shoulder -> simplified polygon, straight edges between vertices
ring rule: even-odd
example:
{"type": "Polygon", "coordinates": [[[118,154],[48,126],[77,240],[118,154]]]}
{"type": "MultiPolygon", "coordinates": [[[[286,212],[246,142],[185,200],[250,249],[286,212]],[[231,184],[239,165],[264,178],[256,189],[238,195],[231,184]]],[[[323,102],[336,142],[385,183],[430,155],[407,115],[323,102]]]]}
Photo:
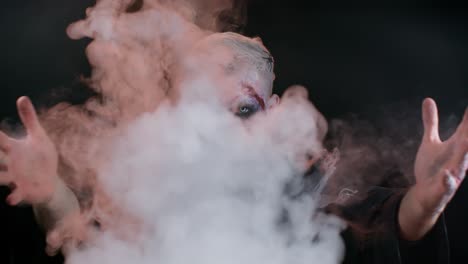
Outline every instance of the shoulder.
{"type": "Polygon", "coordinates": [[[366,226],[378,223],[393,221],[400,202],[406,190],[404,189],[394,189],[374,186],[366,189],[343,188],[333,202],[324,207],[324,211],[338,216],[339,217],[348,222],[358,223],[366,226]]]}

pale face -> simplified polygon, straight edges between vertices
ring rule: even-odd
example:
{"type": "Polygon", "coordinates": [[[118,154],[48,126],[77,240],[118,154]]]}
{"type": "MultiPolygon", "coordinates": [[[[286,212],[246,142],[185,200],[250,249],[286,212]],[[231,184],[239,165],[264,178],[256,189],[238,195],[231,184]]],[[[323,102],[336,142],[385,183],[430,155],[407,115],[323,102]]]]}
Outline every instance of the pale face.
{"type": "Polygon", "coordinates": [[[189,72],[191,76],[202,76],[210,81],[218,89],[221,101],[230,111],[241,118],[246,119],[258,112],[267,110],[277,104],[280,99],[275,95],[271,94],[274,78],[274,74],[264,69],[259,69],[252,61],[245,57],[239,57],[232,48],[224,45],[220,45],[216,39],[208,37],[207,39],[201,41],[189,54],[187,59],[191,61],[189,72]]]}

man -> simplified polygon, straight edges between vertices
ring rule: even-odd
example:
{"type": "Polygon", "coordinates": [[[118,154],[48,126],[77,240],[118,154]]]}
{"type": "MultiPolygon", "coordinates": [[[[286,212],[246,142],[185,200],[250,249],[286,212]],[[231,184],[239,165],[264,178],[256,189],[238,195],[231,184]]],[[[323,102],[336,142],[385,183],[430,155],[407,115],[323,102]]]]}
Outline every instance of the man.
{"type": "MultiPolygon", "coordinates": [[[[407,241],[422,241],[423,245],[434,247],[432,239],[425,245],[426,237],[441,224],[440,216],[462,182],[468,167],[468,110],[454,135],[443,143],[438,137],[438,117],[435,102],[431,99],[426,99],[423,103],[423,120],[425,132],[415,162],[416,184],[403,192],[397,192],[381,189],[373,189],[368,197],[346,206],[332,205],[324,209],[339,216],[348,221],[350,228],[343,234],[348,246],[346,261],[361,261],[361,263],[397,263],[406,259],[405,251],[413,246],[407,241]],[[387,250],[388,246],[395,250],[387,250]]],[[[19,114],[28,134],[22,139],[13,139],[0,132],[0,149],[3,154],[1,161],[0,184],[15,186],[7,199],[12,206],[24,201],[33,205],[40,222],[44,223],[48,230],[56,229],[48,235],[48,243],[56,247],[65,237],[60,235],[60,225],[68,216],[80,213],[80,205],[75,195],[66,185],[57,174],[59,159],[55,146],[41,125],[31,103],[27,97],[20,97],[17,103],[19,114]]],[[[251,39],[232,33],[210,35],[198,42],[179,65],[178,73],[181,77],[174,87],[182,87],[184,83],[191,80],[190,76],[204,76],[222,88],[219,99],[236,115],[246,120],[256,112],[267,111],[279,104],[279,96],[272,95],[273,73],[273,60],[268,51],[258,39],[251,39]],[[200,60],[213,69],[209,71],[196,66],[200,60]]],[[[172,97],[177,98],[178,89],[174,89],[172,97]]],[[[323,134],[326,134],[326,126],[321,125],[323,134]]],[[[430,261],[439,261],[436,257],[430,261]]]]}

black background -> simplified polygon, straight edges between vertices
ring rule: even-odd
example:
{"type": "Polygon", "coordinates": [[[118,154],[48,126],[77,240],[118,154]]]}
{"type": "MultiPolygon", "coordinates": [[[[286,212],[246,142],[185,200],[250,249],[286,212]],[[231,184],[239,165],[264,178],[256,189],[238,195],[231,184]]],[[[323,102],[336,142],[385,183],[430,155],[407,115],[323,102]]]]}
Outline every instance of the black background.
{"type": "MultiPolygon", "coordinates": [[[[453,115],[459,118],[468,104],[468,12],[462,7],[446,1],[386,1],[367,3],[356,1],[301,1],[297,0],[281,1],[253,0],[249,5],[247,27],[245,33],[252,36],[260,36],[275,57],[277,78],[275,88],[279,94],[289,85],[302,84],[308,87],[311,99],[327,118],[339,118],[355,112],[360,118],[376,123],[387,108],[400,115],[418,116],[420,101],[428,95],[438,101],[441,117],[453,115]]],[[[71,22],[83,17],[85,8],[94,4],[89,0],[17,0],[2,3],[0,14],[0,92],[0,118],[16,118],[15,99],[21,95],[29,95],[37,102],[55,88],[71,86],[80,74],[89,74],[89,67],[83,52],[88,40],[72,41],[66,37],[65,28],[71,22]]],[[[0,263],[40,263],[39,258],[46,258],[36,249],[42,237],[34,223],[32,213],[29,207],[12,208],[0,202],[0,240],[10,246],[0,248],[0,263]]],[[[465,182],[446,211],[453,263],[466,263],[468,259],[468,205],[468,188],[465,182]]],[[[9,192],[4,187],[0,193],[0,200],[9,192]]],[[[84,99],[83,95],[75,95],[75,100],[84,99]]]]}

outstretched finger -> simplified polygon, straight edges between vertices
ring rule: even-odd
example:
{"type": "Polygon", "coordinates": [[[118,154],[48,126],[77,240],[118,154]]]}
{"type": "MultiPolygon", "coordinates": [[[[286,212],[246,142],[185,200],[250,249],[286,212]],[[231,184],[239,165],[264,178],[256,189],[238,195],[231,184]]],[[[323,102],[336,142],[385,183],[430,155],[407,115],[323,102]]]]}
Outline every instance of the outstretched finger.
{"type": "Polygon", "coordinates": [[[20,190],[21,189],[15,188],[7,198],[8,205],[9,204],[13,206],[18,204],[23,200],[23,196],[20,190]]]}
{"type": "Polygon", "coordinates": [[[47,246],[46,247],[46,251],[47,255],[51,256],[55,256],[63,245],[63,238],[61,234],[61,230],[54,230],[50,232],[49,232],[46,237],[47,246]]]}
{"type": "Polygon", "coordinates": [[[69,25],[66,30],[68,36],[72,39],[77,40],[75,39],[80,39],[86,37],[92,38],[93,36],[92,30],[90,28],[89,22],[86,20],[80,20],[69,25]]]}
{"type": "Polygon", "coordinates": [[[438,127],[438,113],[436,104],[434,100],[430,98],[426,98],[423,102],[422,107],[422,115],[424,127],[424,138],[429,140],[432,141],[440,141],[438,127]]]}
{"type": "Polygon", "coordinates": [[[454,174],[458,180],[463,181],[467,172],[468,168],[468,140],[464,140],[460,142],[457,142],[456,147],[454,152],[453,161],[454,162],[451,169],[454,174]]]}
{"type": "Polygon", "coordinates": [[[465,110],[465,115],[464,113],[463,118],[459,125],[458,124],[457,130],[455,133],[455,134],[457,137],[466,138],[468,139],[468,106],[465,110]]]}
{"type": "Polygon", "coordinates": [[[33,105],[29,98],[25,96],[21,96],[17,101],[17,106],[20,118],[28,133],[33,133],[38,130],[39,127],[40,129],[40,124],[35,110],[33,105]]]}

